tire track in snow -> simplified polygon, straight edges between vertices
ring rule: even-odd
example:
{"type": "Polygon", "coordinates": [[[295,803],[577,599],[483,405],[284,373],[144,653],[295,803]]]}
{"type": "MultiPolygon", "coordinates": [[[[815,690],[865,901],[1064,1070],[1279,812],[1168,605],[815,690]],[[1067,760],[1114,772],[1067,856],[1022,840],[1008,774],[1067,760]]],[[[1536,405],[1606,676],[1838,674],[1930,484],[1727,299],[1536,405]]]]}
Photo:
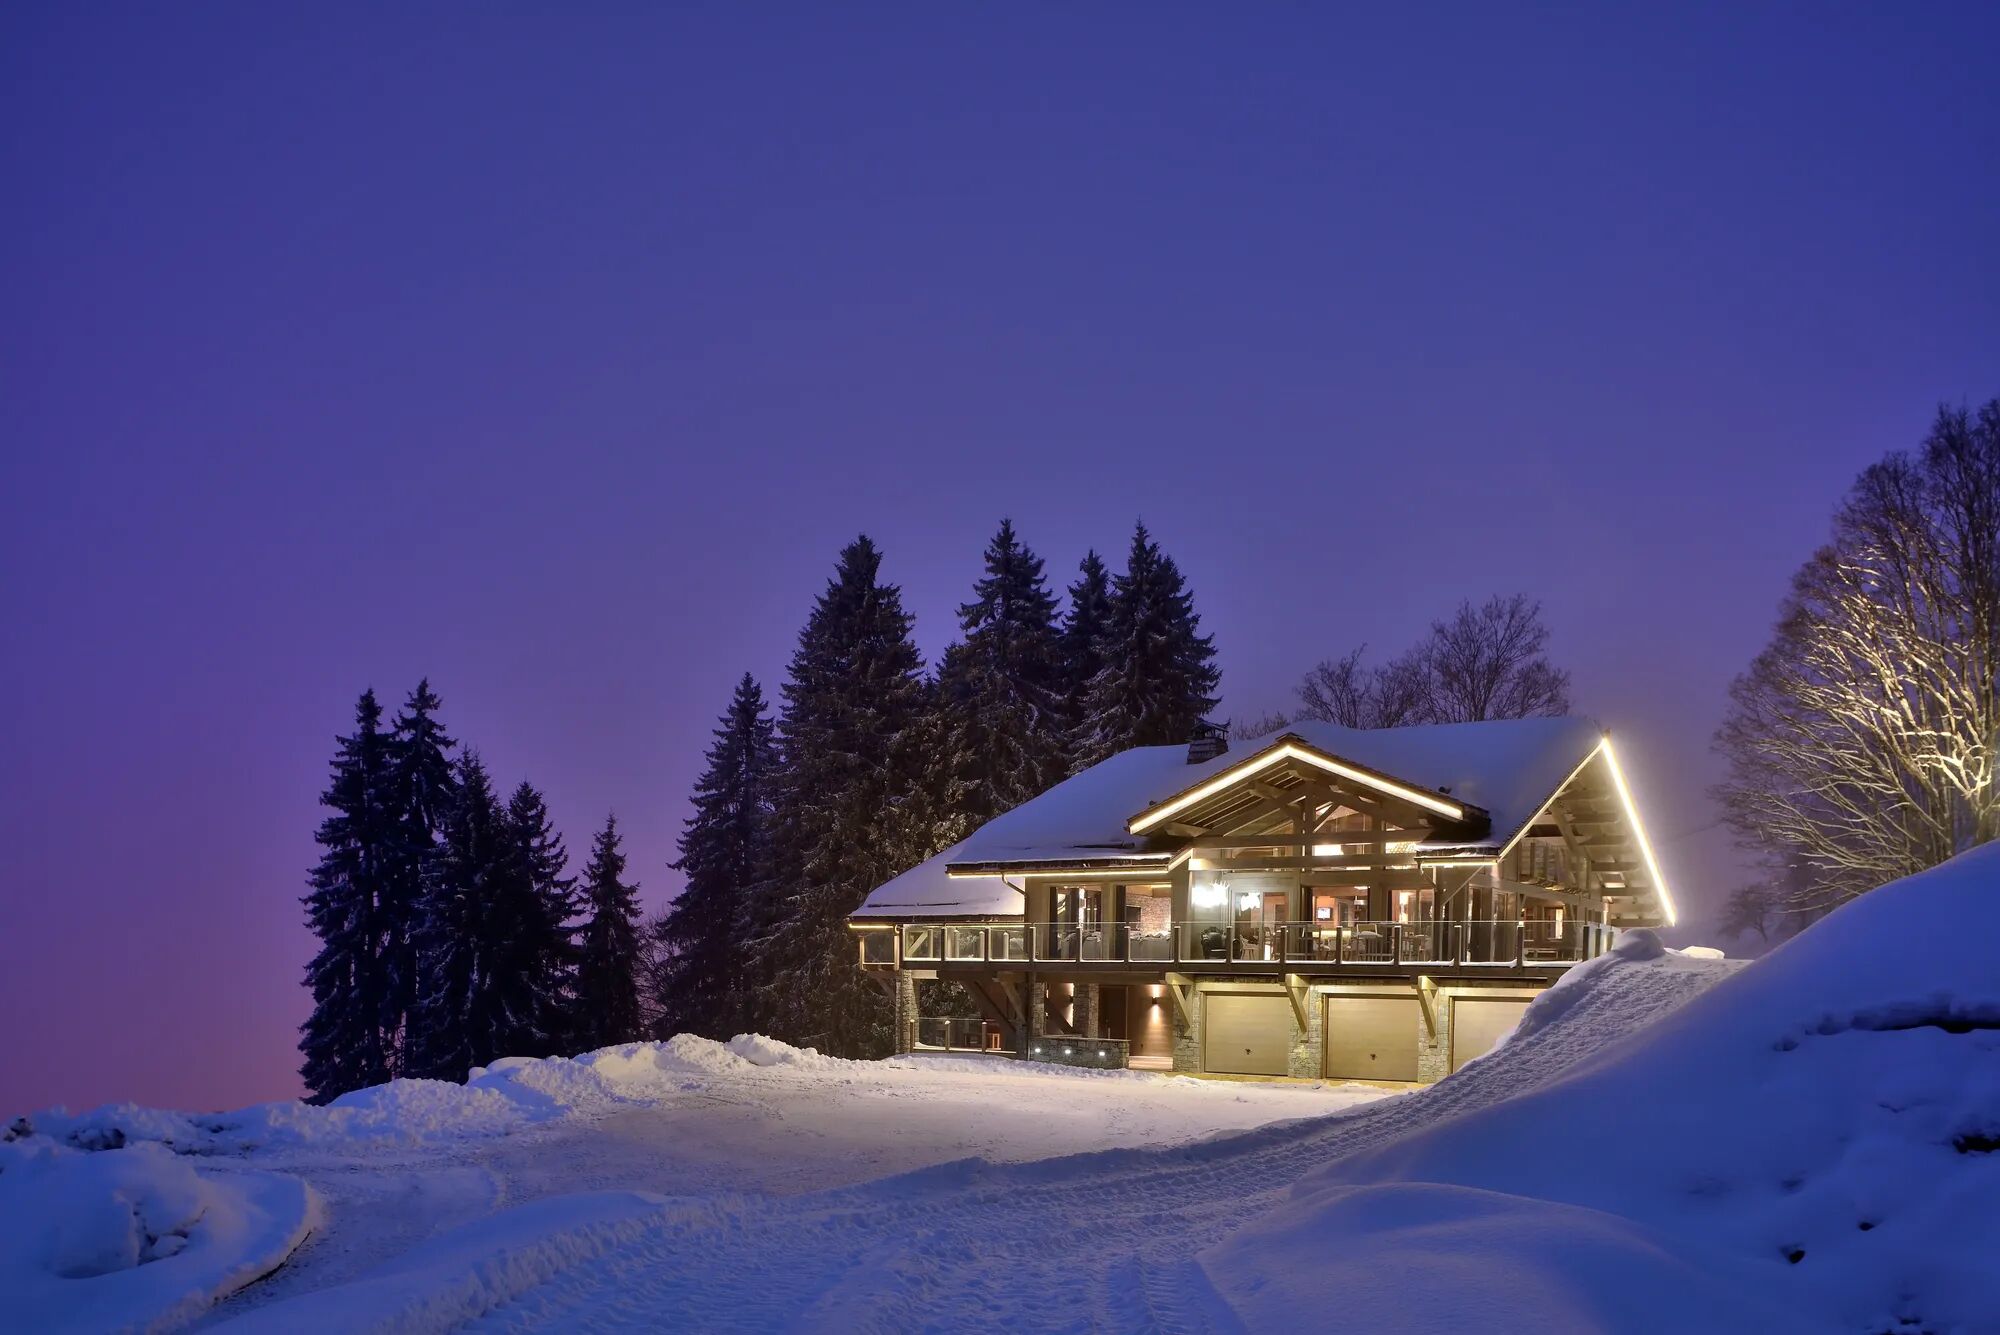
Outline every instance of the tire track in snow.
{"type": "Polygon", "coordinates": [[[1267,1208],[1313,1167],[1559,1079],[1723,976],[1732,966],[1671,956],[1655,962],[1598,969],[1579,979],[1563,1020],[1517,1040],[1438,1086],[1332,1117],[1287,1123],[1168,1150],[1113,1150],[1009,1166],[970,1160],[800,1198],[687,1201],[598,1262],[497,1302],[478,1325],[495,1330],[652,1329],[664,1319],[703,1329],[943,1330],[1004,1323],[1014,1330],[1208,1331],[1236,1326],[1194,1259],[1197,1253],[1267,1208]]]}

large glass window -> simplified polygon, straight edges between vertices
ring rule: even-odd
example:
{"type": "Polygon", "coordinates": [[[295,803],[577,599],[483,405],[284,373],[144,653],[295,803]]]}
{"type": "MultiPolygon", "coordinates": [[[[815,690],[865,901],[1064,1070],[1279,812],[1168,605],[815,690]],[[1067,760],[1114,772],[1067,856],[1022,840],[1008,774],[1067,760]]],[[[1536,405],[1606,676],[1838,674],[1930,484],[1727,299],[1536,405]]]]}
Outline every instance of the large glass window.
{"type": "Polygon", "coordinates": [[[1367,919],[1368,890],[1364,887],[1346,886],[1342,887],[1315,887],[1310,891],[1311,919],[1317,926],[1328,927],[1351,926],[1367,919]]]}
{"type": "Polygon", "coordinates": [[[1124,887],[1124,915],[1131,960],[1169,960],[1173,958],[1172,936],[1171,887],[1166,885],[1124,887]]]}

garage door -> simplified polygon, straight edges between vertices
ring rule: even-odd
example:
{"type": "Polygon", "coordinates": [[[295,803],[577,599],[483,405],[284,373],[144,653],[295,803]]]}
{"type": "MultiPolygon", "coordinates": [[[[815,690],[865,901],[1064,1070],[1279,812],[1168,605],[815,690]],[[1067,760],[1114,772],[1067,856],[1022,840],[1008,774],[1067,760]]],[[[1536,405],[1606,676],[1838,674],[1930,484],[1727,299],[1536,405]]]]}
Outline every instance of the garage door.
{"type": "Polygon", "coordinates": [[[1420,1024],[1419,1006],[1416,997],[1327,997],[1323,1021],[1324,1074],[1327,1078],[1353,1080],[1414,1081],[1418,1078],[1417,1036],[1420,1024]]]}
{"type": "Polygon", "coordinates": [[[1284,996],[1208,994],[1203,997],[1204,1044],[1204,1070],[1217,1073],[1286,1076],[1294,1026],[1290,1003],[1284,996]]]}
{"type": "Polygon", "coordinates": [[[1453,999],[1451,1015],[1451,1068],[1454,1072],[1463,1064],[1491,1050],[1501,1037],[1513,1028],[1529,1003],[1525,998],[1469,998],[1461,996],[1453,999]]]}

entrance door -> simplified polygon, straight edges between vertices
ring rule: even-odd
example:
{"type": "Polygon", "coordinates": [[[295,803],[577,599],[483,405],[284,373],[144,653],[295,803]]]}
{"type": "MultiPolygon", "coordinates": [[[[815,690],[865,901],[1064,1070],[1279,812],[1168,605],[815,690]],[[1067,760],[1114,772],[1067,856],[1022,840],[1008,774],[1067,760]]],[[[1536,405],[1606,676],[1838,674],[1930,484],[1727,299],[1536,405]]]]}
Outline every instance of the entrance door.
{"type": "Polygon", "coordinates": [[[1128,1026],[1129,1004],[1126,985],[1099,985],[1099,1036],[1108,1039],[1129,1039],[1128,1026]]]}
{"type": "Polygon", "coordinates": [[[1206,994],[1202,999],[1204,1038],[1204,1069],[1209,1072],[1282,1076],[1288,1074],[1290,1050],[1294,1026],[1290,1003],[1283,995],[1206,994]]]}
{"type": "Polygon", "coordinates": [[[1166,999],[1162,983],[1128,986],[1127,1034],[1133,1056],[1171,1057],[1172,1043],[1168,1009],[1171,1003],[1166,999]]]}
{"type": "Polygon", "coordinates": [[[1460,1066],[1490,1051],[1517,1023],[1530,1001],[1517,998],[1474,998],[1461,996],[1453,999],[1451,1010],[1451,1071],[1457,1071],[1460,1066]]]}
{"type": "Polygon", "coordinates": [[[1418,1078],[1417,1036],[1421,1021],[1419,1003],[1415,997],[1327,996],[1323,1016],[1323,1057],[1325,1078],[1344,1080],[1413,1081],[1418,1078]]]}

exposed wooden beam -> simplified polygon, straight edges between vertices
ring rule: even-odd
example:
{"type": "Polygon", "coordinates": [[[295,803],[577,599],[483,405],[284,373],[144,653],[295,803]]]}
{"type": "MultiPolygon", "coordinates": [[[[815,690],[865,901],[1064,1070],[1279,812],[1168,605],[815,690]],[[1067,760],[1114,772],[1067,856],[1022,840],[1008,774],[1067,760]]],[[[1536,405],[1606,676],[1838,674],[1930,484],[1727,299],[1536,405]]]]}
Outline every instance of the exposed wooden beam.
{"type": "Polygon", "coordinates": [[[1601,909],[1605,906],[1602,895],[1577,892],[1510,881],[1500,881],[1499,889],[1539,900],[1562,903],[1582,908],[1601,909]]]}
{"type": "Polygon", "coordinates": [[[1321,857],[1303,855],[1243,853],[1236,856],[1209,859],[1215,870],[1250,869],[1349,871],[1420,871],[1419,865],[1402,854],[1363,854],[1321,857]]]}
{"type": "Polygon", "coordinates": [[[1390,842],[1410,842],[1422,838],[1418,834],[1401,830],[1371,831],[1334,831],[1320,830],[1303,834],[1274,832],[1261,834],[1234,834],[1223,836],[1206,836],[1192,843],[1195,851],[1264,846],[1292,846],[1314,844],[1339,844],[1346,848],[1379,848],[1390,842]]]}
{"type": "Polygon", "coordinates": [[[1018,1017],[1009,1013],[998,998],[989,991],[985,980],[971,978],[965,980],[968,993],[987,1018],[1003,1029],[1014,1029],[1019,1023],[1018,1017]]]}
{"type": "Polygon", "coordinates": [[[1417,980],[1418,999],[1430,1041],[1435,1044],[1438,1034],[1438,1029],[1436,1009],[1436,985],[1429,976],[1419,974],[1417,980]]]}
{"type": "Polygon", "coordinates": [[[1299,1029],[1303,1035],[1309,1028],[1307,1009],[1307,1000],[1309,993],[1309,985],[1303,977],[1295,973],[1286,973],[1283,979],[1287,994],[1292,1006],[1299,1029]]]}
{"type": "Polygon", "coordinates": [[[1168,993],[1172,1000],[1184,1023],[1193,1024],[1191,996],[1194,988],[1194,980],[1186,974],[1167,972],[1164,977],[1168,993]]]}

